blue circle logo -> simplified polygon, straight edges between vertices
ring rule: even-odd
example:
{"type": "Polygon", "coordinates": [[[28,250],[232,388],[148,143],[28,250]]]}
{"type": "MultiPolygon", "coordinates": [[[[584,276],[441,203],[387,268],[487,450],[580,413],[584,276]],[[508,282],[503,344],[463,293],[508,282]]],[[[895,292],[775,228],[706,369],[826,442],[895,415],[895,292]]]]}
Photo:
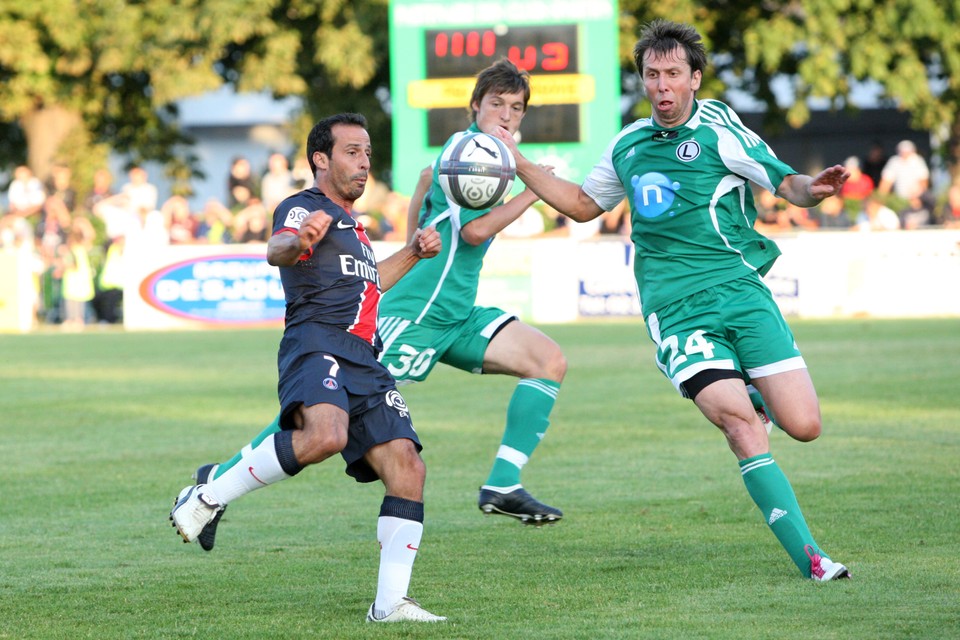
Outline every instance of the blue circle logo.
{"type": "Polygon", "coordinates": [[[658,217],[671,209],[677,192],[680,188],[680,184],[657,172],[652,172],[639,176],[632,176],[631,183],[634,190],[634,210],[643,217],[648,218],[658,217]]]}

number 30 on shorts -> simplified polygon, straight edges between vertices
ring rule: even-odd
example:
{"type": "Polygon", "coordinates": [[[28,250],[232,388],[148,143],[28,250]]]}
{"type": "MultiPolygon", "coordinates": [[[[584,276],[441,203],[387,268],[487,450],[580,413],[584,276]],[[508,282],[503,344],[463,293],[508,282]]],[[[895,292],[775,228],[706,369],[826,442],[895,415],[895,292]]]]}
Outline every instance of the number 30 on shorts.
{"type": "Polygon", "coordinates": [[[425,375],[430,370],[432,360],[436,354],[436,350],[432,348],[425,349],[421,352],[406,344],[402,344],[396,349],[402,354],[397,356],[398,366],[391,363],[387,363],[387,368],[394,377],[399,379],[410,378],[417,378],[425,375]]]}
{"type": "Polygon", "coordinates": [[[661,361],[667,365],[667,374],[672,377],[677,367],[686,362],[689,356],[701,355],[703,360],[711,360],[714,356],[714,344],[706,339],[704,330],[698,330],[688,336],[683,349],[679,349],[679,340],[676,335],[672,335],[662,340],[659,347],[662,356],[661,361]]]}

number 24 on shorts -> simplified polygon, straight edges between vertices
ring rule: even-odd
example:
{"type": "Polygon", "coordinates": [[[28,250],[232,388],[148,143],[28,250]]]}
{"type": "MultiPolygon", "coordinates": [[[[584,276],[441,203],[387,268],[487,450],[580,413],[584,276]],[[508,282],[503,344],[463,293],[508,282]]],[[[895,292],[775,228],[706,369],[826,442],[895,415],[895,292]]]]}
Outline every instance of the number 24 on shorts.
{"type": "Polygon", "coordinates": [[[678,366],[686,362],[689,356],[701,354],[704,360],[711,360],[714,355],[714,345],[704,337],[705,332],[700,329],[689,335],[681,352],[679,348],[679,340],[676,335],[672,335],[662,340],[658,348],[666,357],[667,375],[672,377],[678,366]]]}

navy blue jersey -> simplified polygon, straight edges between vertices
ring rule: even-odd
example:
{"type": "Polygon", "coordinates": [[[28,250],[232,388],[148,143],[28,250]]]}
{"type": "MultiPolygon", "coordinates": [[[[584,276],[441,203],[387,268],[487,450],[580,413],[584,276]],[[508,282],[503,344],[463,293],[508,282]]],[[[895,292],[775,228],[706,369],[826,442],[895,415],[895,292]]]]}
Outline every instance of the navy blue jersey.
{"type": "Polygon", "coordinates": [[[308,322],[315,322],[340,328],[358,337],[379,351],[382,346],[376,329],[380,296],[380,282],[375,256],[368,238],[361,224],[316,188],[310,188],[287,198],[275,209],[273,221],[273,234],[288,232],[297,233],[304,218],[312,211],[323,210],[332,217],[333,221],[322,239],[303,253],[296,265],[279,269],[286,300],[286,326],[290,327],[308,322]]]}

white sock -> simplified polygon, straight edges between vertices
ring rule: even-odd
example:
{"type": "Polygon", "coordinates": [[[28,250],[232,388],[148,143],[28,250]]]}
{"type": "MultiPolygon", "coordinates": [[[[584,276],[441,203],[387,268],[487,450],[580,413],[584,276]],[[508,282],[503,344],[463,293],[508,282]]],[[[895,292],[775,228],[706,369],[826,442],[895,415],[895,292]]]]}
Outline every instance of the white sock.
{"type": "Polygon", "coordinates": [[[265,439],[254,449],[244,449],[240,461],[206,486],[221,505],[225,505],[235,499],[255,490],[291,477],[283,471],[276,454],[274,442],[275,433],[265,439]]]}
{"type": "Polygon", "coordinates": [[[389,614],[400,600],[407,595],[412,572],[412,568],[422,536],[423,526],[420,522],[389,516],[381,516],[378,520],[378,538],[381,548],[377,595],[374,606],[376,617],[382,617],[389,614]]]}

